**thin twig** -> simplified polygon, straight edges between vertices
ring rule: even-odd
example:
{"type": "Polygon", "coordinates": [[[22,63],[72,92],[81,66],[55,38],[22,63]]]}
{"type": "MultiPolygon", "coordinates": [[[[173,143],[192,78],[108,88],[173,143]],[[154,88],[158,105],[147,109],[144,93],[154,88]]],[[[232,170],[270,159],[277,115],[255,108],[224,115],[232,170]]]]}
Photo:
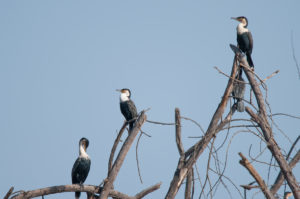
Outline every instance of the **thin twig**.
{"type": "Polygon", "coordinates": [[[143,134],[141,133],[138,138],[136,146],[136,160],[138,172],[139,178],[142,185],[143,183],[140,170],[139,164],[138,153],[138,149],[140,138],[141,138],[143,134]]]}
{"type": "Polygon", "coordinates": [[[274,76],[279,73],[279,70],[277,70],[270,75],[261,81],[263,81],[264,82],[269,79],[273,77],[274,76]]]}
{"type": "Polygon", "coordinates": [[[235,78],[233,78],[223,72],[216,66],[213,67],[218,71],[218,72],[231,79],[236,82],[244,84],[250,84],[244,81],[241,81],[235,78]]]}
{"type": "Polygon", "coordinates": [[[293,31],[291,31],[291,43],[292,53],[293,59],[295,63],[297,70],[298,74],[297,72],[298,75],[299,80],[300,78],[300,70],[298,62],[295,55],[295,52],[293,38],[293,31]]]}
{"type": "Polygon", "coordinates": [[[203,134],[205,134],[205,132],[201,125],[197,122],[194,120],[190,118],[181,116],[182,119],[188,120],[192,122],[198,126],[203,134]]]}
{"type": "Polygon", "coordinates": [[[145,120],[149,123],[150,123],[162,125],[177,125],[174,123],[166,123],[154,121],[149,120],[145,120]]]}
{"type": "Polygon", "coordinates": [[[148,137],[152,137],[152,136],[141,130],[140,131],[140,132],[148,137]]]}
{"type": "MultiPolygon", "coordinates": [[[[283,113],[276,113],[271,115],[272,117],[277,116],[285,116],[297,119],[300,119],[300,117],[298,116],[294,116],[289,114],[283,113]]],[[[269,114],[269,116],[270,116],[270,115],[269,114]]]]}
{"type": "Polygon", "coordinates": [[[297,143],[300,139],[300,135],[299,135],[294,142],[291,147],[287,155],[286,160],[288,160],[291,154],[297,143]]]}

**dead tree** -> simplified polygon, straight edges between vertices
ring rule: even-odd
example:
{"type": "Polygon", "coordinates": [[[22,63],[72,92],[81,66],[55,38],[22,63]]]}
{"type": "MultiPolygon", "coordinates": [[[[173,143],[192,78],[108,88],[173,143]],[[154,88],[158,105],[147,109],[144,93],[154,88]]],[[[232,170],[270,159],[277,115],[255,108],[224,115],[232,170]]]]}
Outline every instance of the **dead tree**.
{"type": "MultiPolygon", "coordinates": [[[[221,120],[231,93],[233,82],[238,80],[235,79],[235,75],[238,67],[244,70],[250,85],[254,93],[258,108],[255,109],[257,113],[254,113],[250,107],[246,107],[246,111],[250,115],[251,119],[255,124],[248,126],[257,128],[262,132],[264,141],[266,142],[268,148],[280,167],[281,171],[271,190],[267,186],[258,173],[245,157],[241,154],[242,159],[240,163],[247,168],[250,173],[255,179],[258,185],[254,187],[260,188],[266,197],[271,199],[275,198],[275,194],[281,185],[284,177],[293,193],[294,197],[298,199],[300,194],[299,187],[295,177],[292,172],[291,168],[299,161],[299,151],[292,161],[288,164],[273,136],[272,128],[270,126],[263,95],[259,87],[263,83],[262,79],[260,85],[256,80],[253,71],[249,68],[248,64],[244,56],[237,47],[230,45],[235,54],[235,57],[233,65],[226,88],[220,103],[215,113],[212,118],[209,126],[201,140],[196,143],[186,151],[184,151],[181,141],[181,135],[180,120],[176,119],[176,141],[178,150],[180,155],[176,169],[168,191],[165,197],[167,199],[174,199],[180,187],[186,179],[186,187],[185,198],[190,198],[190,175],[197,160],[211,141],[212,141],[223,128],[231,122],[231,119],[236,109],[235,105],[231,107],[224,120],[221,120]]],[[[278,73],[278,70],[269,77],[267,79],[278,73]]],[[[175,116],[179,114],[179,110],[176,110],[175,116]]],[[[220,180],[222,177],[220,174],[220,180]]]]}
{"type": "MultiPolygon", "coordinates": [[[[207,182],[209,180],[211,198],[213,197],[211,192],[218,187],[218,183],[224,184],[223,179],[231,180],[223,174],[225,170],[218,169],[214,170],[210,167],[210,161],[212,157],[218,163],[218,155],[217,151],[222,147],[225,142],[216,150],[214,142],[221,131],[234,128],[230,123],[234,121],[232,118],[236,111],[236,104],[227,106],[231,96],[234,82],[240,81],[236,79],[237,70],[243,70],[249,82],[242,82],[250,85],[253,91],[257,107],[248,101],[252,108],[246,105],[246,111],[251,119],[243,119],[243,121],[251,122],[251,125],[243,125],[234,127],[255,128],[257,133],[251,132],[260,138],[269,150],[271,155],[276,161],[280,169],[278,176],[271,187],[266,183],[248,159],[242,153],[238,153],[241,157],[240,164],[246,168],[255,181],[245,185],[241,185],[244,189],[244,198],[246,199],[246,191],[252,189],[260,189],[266,198],[270,199],[274,199],[278,190],[282,185],[285,180],[296,199],[300,199],[300,189],[292,170],[300,159],[300,153],[299,149],[294,157],[288,162],[289,157],[295,146],[300,139],[300,135],[292,146],[286,158],[284,156],[273,135],[273,129],[271,128],[272,120],[267,112],[266,103],[261,90],[265,80],[262,80],[250,69],[245,57],[237,47],[230,45],[235,54],[230,75],[225,75],[229,78],[223,96],[213,116],[207,129],[202,137],[192,146],[186,150],[183,148],[181,133],[182,134],[181,118],[188,119],[181,116],[178,108],[175,109],[175,123],[168,123],[168,125],[175,125],[175,138],[179,155],[179,159],[172,179],[168,190],[165,196],[166,199],[174,199],[182,185],[185,181],[185,188],[184,199],[192,199],[195,191],[195,174],[200,180],[200,175],[196,166],[196,162],[203,153],[206,148],[209,148],[209,157],[207,163],[207,169],[206,178],[201,191],[200,198],[207,182]],[[210,171],[215,173],[219,176],[217,182],[212,185],[208,177],[210,171]],[[226,117],[222,117],[227,109],[226,117]]],[[[115,153],[121,137],[126,128],[128,121],[124,123],[116,138],[111,151],[108,163],[108,169],[107,176],[100,185],[65,185],[49,187],[30,191],[20,191],[13,193],[13,186],[4,197],[6,199],[24,199],[65,192],[74,192],[78,191],[87,193],[87,198],[92,199],[106,199],[109,197],[116,199],[139,199],[160,188],[161,183],[158,183],[138,193],[133,197],[115,190],[113,185],[125,158],[137,135],[141,130],[142,125],[147,121],[153,123],[164,124],[159,122],[153,122],[146,120],[146,114],[143,110],[136,120],[133,128],[129,133],[117,156],[114,161],[115,153]]],[[[278,73],[277,71],[267,78],[267,79],[278,73]]],[[[290,195],[287,191],[285,197],[290,195]]]]}
{"type": "Polygon", "coordinates": [[[255,97],[259,109],[256,114],[250,107],[246,107],[246,111],[250,116],[253,121],[257,124],[262,132],[268,148],[272,155],[276,160],[279,166],[284,177],[293,193],[293,194],[296,199],[300,199],[300,188],[293,173],[291,168],[282,154],[280,148],[274,138],[272,129],[269,123],[269,120],[263,96],[258,83],[254,77],[253,71],[250,68],[245,58],[241,52],[235,48],[234,49],[241,67],[243,67],[245,73],[250,83],[252,89],[254,93],[255,97]]]}
{"type": "MultiPolygon", "coordinates": [[[[233,86],[233,82],[235,78],[235,75],[237,71],[237,61],[235,57],[234,60],[230,78],[220,103],[214,115],[213,116],[209,126],[203,138],[185,152],[183,153],[181,148],[179,151],[181,153],[175,173],[170,185],[169,189],[165,197],[167,199],[174,199],[180,187],[199,157],[203,152],[208,145],[212,138],[216,136],[217,133],[221,131],[224,126],[229,122],[236,109],[234,106],[230,109],[225,119],[221,122],[221,118],[225,110],[230,95],[232,91],[233,86]]],[[[176,135],[176,141],[178,138],[177,133],[176,135]]]]}

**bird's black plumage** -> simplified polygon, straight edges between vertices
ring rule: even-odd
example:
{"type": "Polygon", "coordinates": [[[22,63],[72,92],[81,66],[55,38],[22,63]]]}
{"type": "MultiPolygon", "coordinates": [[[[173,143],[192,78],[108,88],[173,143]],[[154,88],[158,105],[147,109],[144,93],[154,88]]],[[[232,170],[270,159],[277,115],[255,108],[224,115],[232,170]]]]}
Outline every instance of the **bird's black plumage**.
{"type": "MultiPolygon", "coordinates": [[[[129,121],[132,120],[138,116],[136,107],[134,103],[130,98],[129,100],[124,102],[120,102],[120,106],[121,112],[125,118],[127,120],[125,121],[129,121]]],[[[129,129],[131,130],[135,121],[131,121],[129,124],[129,129]]]]}
{"type": "Polygon", "coordinates": [[[253,44],[253,40],[252,35],[250,31],[240,34],[237,34],[237,40],[239,48],[246,54],[247,60],[250,67],[254,67],[254,66],[251,55],[252,54],[253,44]]]}
{"type": "Polygon", "coordinates": [[[129,133],[133,127],[135,120],[136,117],[138,116],[136,107],[134,103],[130,98],[131,97],[131,93],[130,89],[126,88],[120,89],[122,90],[116,89],[121,93],[120,96],[120,108],[121,112],[125,118],[128,123],[129,121],[129,133]]]}
{"type": "MultiPolygon", "coordinates": [[[[90,169],[91,163],[91,161],[89,157],[85,152],[89,144],[89,142],[86,138],[82,138],[79,143],[80,153],[79,157],[76,160],[73,166],[71,175],[72,179],[72,184],[78,184],[82,185],[85,181],[88,175],[90,169]]],[[[82,192],[75,192],[75,198],[77,199],[80,197],[80,193],[82,192]]]]}
{"type": "Polygon", "coordinates": [[[72,184],[83,184],[85,181],[88,175],[90,169],[91,161],[89,158],[82,157],[78,157],[75,162],[73,166],[72,173],[72,184]]]}

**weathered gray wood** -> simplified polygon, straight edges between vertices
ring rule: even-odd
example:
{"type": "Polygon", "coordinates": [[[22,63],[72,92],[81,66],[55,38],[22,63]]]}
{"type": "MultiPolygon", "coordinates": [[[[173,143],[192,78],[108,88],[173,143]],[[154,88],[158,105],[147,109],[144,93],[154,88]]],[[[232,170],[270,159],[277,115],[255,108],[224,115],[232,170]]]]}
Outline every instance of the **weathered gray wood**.
{"type": "Polygon", "coordinates": [[[187,176],[186,180],[185,195],[185,199],[191,199],[192,197],[192,192],[191,192],[193,181],[193,169],[190,169],[187,176]]]}
{"type": "Polygon", "coordinates": [[[103,189],[101,194],[100,199],[107,199],[109,192],[112,188],[114,180],[115,180],[120,169],[129,150],[136,136],[140,130],[142,125],[143,125],[146,120],[146,116],[143,110],[142,112],[135,122],[134,126],[129,135],[125,141],[110,171],[108,177],[107,175],[107,179],[104,184],[103,189]]]}
{"type": "Polygon", "coordinates": [[[256,99],[260,111],[256,114],[248,107],[246,107],[246,111],[259,126],[263,133],[268,148],[278,163],[283,174],[296,199],[300,199],[300,189],[296,180],[295,176],[294,176],[290,167],[285,159],[282,154],[279,147],[274,138],[272,130],[268,121],[268,117],[264,100],[263,95],[261,91],[258,83],[254,77],[254,75],[247,62],[246,58],[241,53],[237,52],[236,55],[240,64],[240,65],[244,67],[244,71],[248,79],[256,99]]]}
{"type": "Polygon", "coordinates": [[[180,156],[184,155],[184,150],[183,145],[181,139],[181,123],[180,112],[179,108],[176,108],[175,111],[175,121],[176,127],[175,125],[176,131],[175,129],[176,135],[176,142],[177,146],[180,156]]]}
{"type": "MultiPolygon", "coordinates": [[[[72,185],[64,185],[48,187],[40,189],[33,190],[31,191],[22,192],[19,194],[13,197],[13,199],[31,199],[29,198],[39,197],[47,195],[65,192],[73,192],[77,191],[93,193],[99,193],[100,191],[99,186],[89,185],[82,185],[74,184],[72,185]]],[[[135,199],[135,197],[131,197],[127,195],[120,192],[114,190],[110,190],[109,195],[111,197],[121,198],[126,199],[135,199]]]]}
{"type": "Polygon", "coordinates": [[[111,151],[109,159],[108,168],[108,176],[109,174],[109,173],[112,167],[112,164],[115,152],[118,145],[120,141],[120,139],[124,131],[125,130],[128,123],[125,121],[121,129],[118,134],[117,138],[115,139],[114,144],[111,151]]]}
{"type": "MultiPolygon", "coordinates": [[[[185,152],[185,156],[183,159],[182,155],[179,159],[177,167],[172,180],[170,184],[169,189],[165,197],[167,199],[174,199],[183,181],[186,177],[189,171],[193,166],[197,160],[209,143],[212,138],[218,133],[218,124],[224,112],[230,95],[232,91],[234,78],[237,70],[237,66],[236,59],[234,59],[233,65],[231,73],[231,78],[229,78],[228,83],[220,103],[215,113],[212,118],[209,126],[205,134],[202,139],[185,152]]],[[[233,113],[231,110],[230,112],[231,116],[233,113]]]]}
{"type": "Polygon", "coordinates": [[[239,153],[239,154],[242,159],[240,160],[240,164],[244,166],[246,168],[256,181],[264,194],[267,199],[275,199],[274,195],[272,194],[265,183],[261,177],[258,173],[245,156],[241,153],[239,153]]]}
{"type": "Polygon", "coordinates": [[[14,187],[11,187],[7,193],[4,197],[4,199],[8,199],[12,193],[14,189],[14,187]]]}
{"type": "MultiPolygon", "coordinates": [[[[271,190],[271,193],[276,194],[279,189],[283,183],[284,181],[284,177],[282,173],[283,172],[279,172],[279,173],[273,185],[270,190],[271,190]]],[[[294,168],[299,161],[300,159],[300,151],[299,149],[297,153],[294,157],[290,162],[289,165],[291,168],[294,168]]]]}
{"type": "Polygon", "coordinates": [[[140,199],[147,195],[148,194],[160,188],[161,184],[162,183],[158,183],[150,187],[143,190],[137,194],[135,196],[136,199],[140,199]]]}

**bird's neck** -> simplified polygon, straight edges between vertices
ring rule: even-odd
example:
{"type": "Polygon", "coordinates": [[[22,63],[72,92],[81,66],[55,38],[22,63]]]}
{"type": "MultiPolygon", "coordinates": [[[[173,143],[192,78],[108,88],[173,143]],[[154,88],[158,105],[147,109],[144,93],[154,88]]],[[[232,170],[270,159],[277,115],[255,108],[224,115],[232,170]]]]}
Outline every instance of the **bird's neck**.
{"type": "Polygon", "coordinates": [[[88,154],[86,152],[83,147],[84,146],[80,146],[79,153],[79,155],[80,157],[89,158],[88,154]]]}
{"type": "Polygon", "coordinates": [[[120,102],[124,102],[129,101],[129,98],[125,93],[121,93],[120,98],[120,102]]]}
{"type": "Polygon", "coordinates": [[[237,26],[237,32],[238,34],[242,34],[249,31],[245,26],[245,24],[241,23],[237,26]]]}

